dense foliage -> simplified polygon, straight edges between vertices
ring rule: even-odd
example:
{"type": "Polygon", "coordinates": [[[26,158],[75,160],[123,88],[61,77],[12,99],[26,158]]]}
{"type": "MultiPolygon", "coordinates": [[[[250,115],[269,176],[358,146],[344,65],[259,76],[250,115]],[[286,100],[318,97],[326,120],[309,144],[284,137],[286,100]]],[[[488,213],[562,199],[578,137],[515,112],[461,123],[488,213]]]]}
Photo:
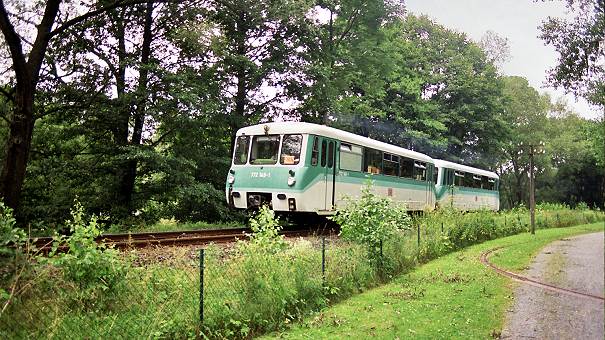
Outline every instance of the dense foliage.
{"type": "MultiPolygon", "coordinates": [[[[204,322],[199,322],[200,259],[187,248],[162,249],[155,259],[146,258],[151,253],[143,252],[134,258],[130,252],[115,252],[98,247],[92,240],[97,233],[95,219],[84,219],[81,208],[76,207],[69,224],[74,233],[66,240],[69,245],[68,252],[47,259],[41,256],[17,277],[1,278],[0,287],[0,333],[10,338],[37,338],[50,333],[62,338],[132,337],[138,338],[152,335],[159,338],[249,338],[271,330],[281,329],[322,307],[389,280],[393,276],[410,270],[418,264],[472,244],[529,230],[527,209],[498,212],[484,211],[463,213],[452,210],[442,210],[414,218],[411,230],[393,233],[384,242],[380,261],[374,261],[366,246],[338,239],[321,240],[310,238],[286,242],[276,233],[277,221],[270,210],[264,208],[252,221],[256,231],[251,241],[241,241],[234,247],[209,246],[205,249],[204,266],[204,322]]],[[[537,211],[538,233],[544,228],[562,227],[605,220],[602,212],[591,210],[585,205],[573,210],[561,205],[539,205],[537,211]]],[[[368,221],[375,221],[385,215],[373,201],[366,211],[368,221]]],[[[0,215],[0,223],[12,224],[12,215],[0,215]]]]}
{"type": "MultiPolygon", "coordinates": [[[[352,0],[322,1],[283,0],[271,1],[82,1],[52,1],[10,2],[0,8],[0,63],[7,71],[0,84],[0,123],[1,154],[0,193],[6,205],[14,209],[19,224],[46,231],[57,230],[69,215],[71,204],[77,196],[88,213],[102,214],[120,230],[135,229],[138,225],[164,218],[185,222],[241,220],[241,216],[227,208],[224,198],[224,184],[236,129],[263,121],[292,119],[326,124],[445,159],[497,171],[502,177],[502,207],[507,208],[527,203],[528,157],[520,152],[519,144],[546,142],[545,154],[536,160],[538,201],[588,204],[603,207],[603,121],[587,121],[529,86],[524,78],[502,76],[496,67],[506,56],[506,40],[490,33],[479,43],[426,17],[406,13],[400,2],[387,0],[367,1],[352,0]]],[[[552,72],[556,85],[567,86],[597,100],[602,88],[601,68],[594,61],[594,44],[578,45],[586,37],[600,36],[603,18],[598,6],[587,0],[578,2],[585,16],[579,16],[570,30],[559,21],[549,20],[543,27],[544,39],[562,53],[562,65],[552,72]],[[588,51],[586,66],[573,58],[582,51],[588,51]]]]}

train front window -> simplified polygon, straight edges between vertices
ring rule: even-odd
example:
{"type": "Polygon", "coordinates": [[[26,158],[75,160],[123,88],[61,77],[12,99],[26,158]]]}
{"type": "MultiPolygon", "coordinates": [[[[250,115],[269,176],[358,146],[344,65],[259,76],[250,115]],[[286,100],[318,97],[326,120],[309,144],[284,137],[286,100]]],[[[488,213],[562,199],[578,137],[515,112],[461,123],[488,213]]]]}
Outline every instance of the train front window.
{"type": "Polygon", "coordinates": [[[302,135],[284,135],[282,145],[280,163],[286,165],[295,165],[299,163],[302,146],[302,135]]]}
{"type": "Polygon", "coordinates": [[[246,164],[248,156],[249,137],[247,136],[239,136],[236,141],[235,147],[234,158],[233,160],[234,164],[239,165],[246,164]]]}
{"type": "Polygon", "coordinates": [[[252,145],[250,159],[250,164],[264,165],[267,164],[276,164],[277,162],[279,146],[280,136],[278,135],[264,135],[262,136],[254,136],[252,140],[252,145]]]}

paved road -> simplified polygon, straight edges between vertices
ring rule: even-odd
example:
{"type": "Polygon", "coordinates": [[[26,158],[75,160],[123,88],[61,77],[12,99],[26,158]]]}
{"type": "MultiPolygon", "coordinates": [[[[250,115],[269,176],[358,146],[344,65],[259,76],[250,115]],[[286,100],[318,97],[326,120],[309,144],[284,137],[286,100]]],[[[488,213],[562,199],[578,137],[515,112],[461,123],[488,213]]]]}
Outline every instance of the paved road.
{"type": "MultiPolygon", "coordinates": [[[[604,339],[604,300],[580,297],[546,290],[520,283],[515,293],[515,302],[507,314],[507,318],[501,339],[604,339]]],[[[557,241],[548,246],[537,256],[525,275],[531,278],[560,287],[600,296],[604,296],[604,233],[600,232],[557,241]]]]}

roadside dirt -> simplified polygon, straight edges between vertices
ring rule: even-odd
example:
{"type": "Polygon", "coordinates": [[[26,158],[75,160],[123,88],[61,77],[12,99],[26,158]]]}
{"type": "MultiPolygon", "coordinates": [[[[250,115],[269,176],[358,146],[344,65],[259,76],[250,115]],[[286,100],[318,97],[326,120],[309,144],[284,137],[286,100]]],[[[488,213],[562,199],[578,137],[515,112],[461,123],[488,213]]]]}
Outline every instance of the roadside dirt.
{"type": "MultiPolygon", "coordinates": [[[[515,292],[515,300],[513,306],[507,313],[505,326],[501,334],[501,339],[604,339],[604,300],[576,296],[555,292],[524,284],[519,284],[515,292]]],[[[604,296],[604,232],[599,232],[575,237],[554,242],[543,249],[523,275],[539,281],[560,287],[600,296],[604,296]]]]}

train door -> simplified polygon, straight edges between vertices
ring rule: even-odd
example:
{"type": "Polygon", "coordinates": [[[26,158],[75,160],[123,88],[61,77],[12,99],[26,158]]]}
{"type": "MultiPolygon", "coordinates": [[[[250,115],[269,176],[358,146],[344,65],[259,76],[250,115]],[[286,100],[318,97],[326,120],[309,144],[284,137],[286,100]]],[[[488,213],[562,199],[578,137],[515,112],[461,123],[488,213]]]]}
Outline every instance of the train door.
{"type": "Polygon", "coordinates": [[[320,164],[323,170],[324,184],[325,187],[323,200],[324,202],[324,210],[329,211],[333,209],[335,200],[335,187],[337,160],[337,147],[338,149],[337,141],[329,138],[321,137],[321,157],[320,164]]]}
{"type": "Polygon", "coordinates": [[[426,192],[426,204],[428,207],[432,207],[433,202],[432,195],[432,191],[431,187],[433,186],[433,176],[434,166],[431,164],[426,163],[428,164],[427,169],[426,188],[425,186],[426,192]]]}

